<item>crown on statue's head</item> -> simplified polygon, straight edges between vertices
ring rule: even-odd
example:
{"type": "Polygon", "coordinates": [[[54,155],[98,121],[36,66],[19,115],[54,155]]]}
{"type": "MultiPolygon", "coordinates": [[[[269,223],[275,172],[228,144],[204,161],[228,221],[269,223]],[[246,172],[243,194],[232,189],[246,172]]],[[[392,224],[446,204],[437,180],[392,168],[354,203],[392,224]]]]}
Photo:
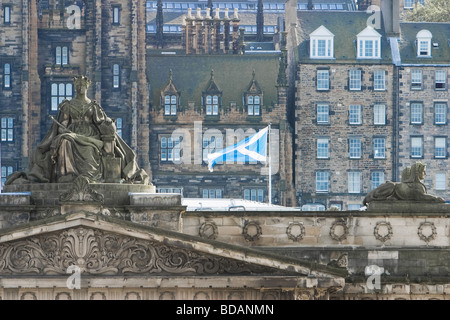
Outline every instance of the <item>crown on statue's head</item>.
{"type": "Polygon", "coordinates": [[[73,79],[72,79],[74,84],[80,83],[82,84],[86,84],[88,87],[91,83],[91,81],[88,77],[81,75],[73,77],[73,79]]]}

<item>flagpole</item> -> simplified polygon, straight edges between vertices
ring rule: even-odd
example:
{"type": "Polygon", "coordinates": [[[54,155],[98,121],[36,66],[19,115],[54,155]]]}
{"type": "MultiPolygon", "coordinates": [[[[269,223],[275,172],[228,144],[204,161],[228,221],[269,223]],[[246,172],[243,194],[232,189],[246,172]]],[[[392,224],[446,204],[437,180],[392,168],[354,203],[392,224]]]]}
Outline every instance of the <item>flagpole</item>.
{"type": "Polygon", "coordinates": [[[269,123],[268,130],[268,145],[267,147],[269,167],[268,174],[269,175],[268,180],[269,185],[268,188],[268,194],[269,202],[268,200],[269,205],[272,204],[272,183],[271,178],[272,180],[271,155],[271,151],[270,153],[271,145],[271,123],[269,123]]]}

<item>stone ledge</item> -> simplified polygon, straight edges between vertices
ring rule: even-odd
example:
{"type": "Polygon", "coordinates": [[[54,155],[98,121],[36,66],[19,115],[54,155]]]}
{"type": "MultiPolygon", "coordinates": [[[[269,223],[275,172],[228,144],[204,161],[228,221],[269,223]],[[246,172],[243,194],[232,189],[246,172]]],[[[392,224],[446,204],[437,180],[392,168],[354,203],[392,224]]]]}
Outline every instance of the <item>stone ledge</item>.
{"type": "Polygon", "coordinates": [[[410,201],[402,200],[395,201],[373,201],[369,203],[368,212],[373,212],[380,213],[378,212],[395,213],[408,213],[412,214],[423,213],[450,213],[450,204],[433,202],[410,201]]]}

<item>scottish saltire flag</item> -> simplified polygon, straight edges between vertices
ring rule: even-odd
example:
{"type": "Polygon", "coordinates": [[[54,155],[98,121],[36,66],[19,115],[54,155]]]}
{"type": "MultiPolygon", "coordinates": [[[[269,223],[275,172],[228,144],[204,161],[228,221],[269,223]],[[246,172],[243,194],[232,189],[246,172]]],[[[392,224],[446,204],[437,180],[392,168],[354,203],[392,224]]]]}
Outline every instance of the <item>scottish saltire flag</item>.
{"type": "Polygon", "coordinates": [[[208,168],[212,173],[214,164],[223,161],[230,162],[234,163],[240,161],[266,161],[267,157],[267,142],[269,126],[252,135],[253,136],[248,137],[232,146],[226,148],[222,150],[207,155],[208,161],[208,168]]]}

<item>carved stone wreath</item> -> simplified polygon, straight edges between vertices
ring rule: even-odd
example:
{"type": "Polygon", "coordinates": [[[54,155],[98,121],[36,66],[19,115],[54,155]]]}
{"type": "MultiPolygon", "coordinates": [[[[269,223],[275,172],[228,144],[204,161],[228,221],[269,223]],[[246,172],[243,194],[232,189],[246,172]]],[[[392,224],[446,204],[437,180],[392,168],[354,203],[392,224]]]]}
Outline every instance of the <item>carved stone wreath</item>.
{"type": "Polygon", "coordinates": [[[418,235],[420,239],[428,243],[428,242],[433,240],[436,238],[437,232],[436,228],[433,222],[422,222],[419,227],[418,230],[418,235]],[[426,235],[426,232],[423,232],[427,230],[428,228],[430,232],[429,235],[426,235]]]}
{"type": "Polygon", "coordinates": [[[66,275],[67,268],[72,265],[78,266],[83,273],[110,275],[139,274],[240,274],[276,272],[273,268],[255,265],[229,258],[211,255],[169,245],[155,241],[144,240],[80,226],[62,231],[34,236],[24,239],[0,244],[0,275],[21,274],[56,275],[66,275]]]}
{"type": "Polygon", "coordinates": [[[378,222],[374,228],[374,235],[376,239],[381,241],[384,242],[390,239],[392,239],[391,238],[393,234],[393,230],[390,222],[383,221],[379,222],[378,222]]]}
{"type": "Polygon", "coordinates": [[[346,223],[344,222],[346,221],[339,220],[341,221],[337,221],[333,222],[329,233],[331,238],[337,241],[341,241],[346,239],[348,235],[348,228],[346,223]],[[338,232],[339,229],[341,229],[341,232],[338,232]]]}
{"type": "Polygon", "coordinates": [[[201,225],[199,230],[199,234],[202,238],[211,239],[213,240],[217,238],[218,234],[218,229],[215,223],[210,221],[206,221],[201,225]]]}
{"type": "Polygon", "coordinates": [[[244,238],[248,241],[256,241],[261,236],[262,232],[262,231],[261,227],[258,222],[253,221],[249,221],[247,222],[246,222],[243,228],[243,232],[244,238]]]}
{"type": "Polygon", "coordinates": [[[288,236],[289,239],[294,241],[298,241],[302,240],[305,234],[305,228],[303,224],[304,223],[297,222],[294,222],[290,223],[286,230],[286,232],[288,236]]]}

